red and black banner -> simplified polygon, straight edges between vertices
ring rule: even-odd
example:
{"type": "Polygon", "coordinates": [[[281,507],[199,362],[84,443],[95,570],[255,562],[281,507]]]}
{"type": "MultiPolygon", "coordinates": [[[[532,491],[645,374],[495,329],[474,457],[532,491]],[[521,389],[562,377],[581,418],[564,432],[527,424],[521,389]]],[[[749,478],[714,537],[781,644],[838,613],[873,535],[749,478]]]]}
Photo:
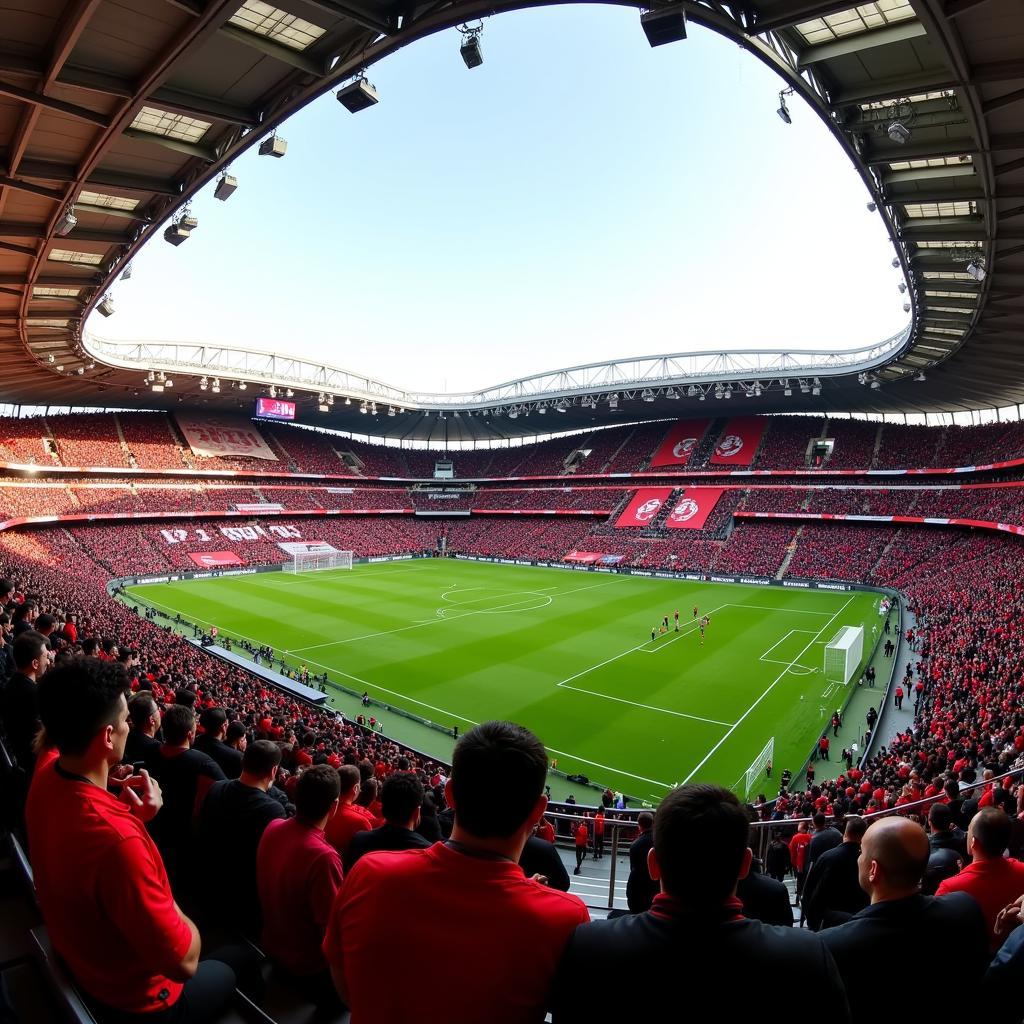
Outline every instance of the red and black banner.
{"type": "Polygon", "coordinates": [[[637,527],[648,526],[656,517],[673,492],[673,487],[661,487],[659,488],[643,488],[637,491],[630,503],[615,523],[616,528],[637,527]]]}
{"type": "Polygon", "coordinates": [[[711,488],[695,487],[685,489],[676,501],[665,522],[665,526],[672,529],[702,529],[722,494],[723,488],[711,488]]]}
{"type": "Polygon", "coordinates": [[[712,465],[750,466],[760,444],[768,422],[763,417],[738,417],[730,420],[723,431],[710,461],[712,465]]]}
{"type": "Polygon", "coordinates": [[[669,466],[684,466],[688,464],[697,446],[707,429],[710,421],[706,419],[680,421],[672,426],[652,458],[651,468],[669,466]]]}

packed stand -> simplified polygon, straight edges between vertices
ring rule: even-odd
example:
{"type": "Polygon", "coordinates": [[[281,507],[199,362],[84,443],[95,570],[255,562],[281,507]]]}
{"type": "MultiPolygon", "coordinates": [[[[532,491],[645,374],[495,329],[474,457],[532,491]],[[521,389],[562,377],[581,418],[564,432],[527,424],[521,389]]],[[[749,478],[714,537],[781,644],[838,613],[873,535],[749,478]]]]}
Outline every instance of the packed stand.
{"type": "Polygon", "coordinates": [[[1019,421],[968,426],[950,425],[944,429],[943,440],[936,457],[941,467],[948,468],[975,465],[984,465],[1024,458],[1024,423],[1019,421]]]}
{"type": "Polygon", "coordinates": [[[882,469],[895,469],[915,467],[940,467],[937,454],[943,439],[943,429],[921,425],[910,425],[885,423],[882,429],[881,438],[873,468],[882,469]]]}
{"type": "Polygon", "coordinates": [[[796,534],[796,525],[759,523],[753,524],[738,522],[726,543],[722,545],[712,568],[718,572],[732,574],[748,574],[775,577],[796,534]]]}
{"type": "Polygon", "coordinates": [[[865,579],[878,562],[885,547],[897,532],[889,527],[836,524],[820,525],[805,524],[800,534],[795,551],[786,571],[786,576],[834,579],[865,579]]]}
{"type": "Polygon", "coordinates": [[[5,460],[13,463],[44,466],[57,464],[56,456],[46,449],[43,438],[47,431],[45,419],[39,417],[18,419],[0,418],[0,452],[5,460]]]}
{"type": "Polygon", "coordinates": [[[799,468],[809,465],[808,451],[811,441],[822,437],[825,421],[823,417],[781,416],[768,417],[768,426],[755,463],[755,468],[799,468]]]}
{"type": "Polygon", "coordinates": [[[335,447],[348,446],[349,440],[311,430],[262,423],[261,432],[272,437],[284,452],[297,472],[350,476],[355,474],[336,453],[335,447]]]}
{"type": "Polygon", "coordinates": [[[117,417],[127,446],[134,460],[136,467],[142,469],[181,470],[187,467],[182,452],[182,443],[173,430],[167,413],[119,413],[117,417]]]}
{"type": "Polygon", "coordinates": [[[848,419],[829,419],[826,425],[825,431],[826,437],[834,440],[834,446],[824,468],[829,470],[844,469],[871,469],[881,424],[876,422],[848,419]]]}
{"type": "Polygon", "coordinates": [[[83,414],[49,415],[46,421],[62,462],[65,466],[86,467],[127,467],[129,463],[127,453],[123,447],[117,432],[117,422],[113,414],[83,414]]]}
{"type": "Polygon", "coordinates": [[[637,425],[607,465],[605,472],[611,473],[620,472],[637,472],[647,469],[652,457],[665,435],[667,426],[664,422],[637,425]]]}

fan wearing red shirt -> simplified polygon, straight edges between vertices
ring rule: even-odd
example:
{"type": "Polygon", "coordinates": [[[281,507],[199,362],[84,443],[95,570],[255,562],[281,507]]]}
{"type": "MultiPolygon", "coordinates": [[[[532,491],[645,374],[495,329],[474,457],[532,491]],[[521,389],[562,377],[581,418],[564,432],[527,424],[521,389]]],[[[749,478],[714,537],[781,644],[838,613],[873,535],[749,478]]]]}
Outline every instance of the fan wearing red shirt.
{"type": "Polygon", "coordinates": [[[144,770],[121,784],[120,798],[107,791],[110,768],[121,761],[128,732],[128,677],[122,665],[93,658],[79,658],[44,676],[38,691],[40,716],[49,742],[57,748],[58,758],[40,769],[32,785],[27,808],[27,822],[37,895],[53,945],[90,1001],[115,1011],[118,1022],[159,1022],[172,1019],[177,1024],[215,1019],[231,998],[236,982],[234,971],[216,959],[199,963],[200,938],[195,926],[175,904],[162,859],[144,824],[155,816],[163,804],[160,789],[144,770]]]}
{"type": "Polygon", "coordinates": [[[336,850],[325,840],[324,827],[339,807],[340,783],[337,770],[323,763],[308,769],[299,777],[295,789],[296,816],[292,819],[272,821],[264,831],[258,848],[256,866],[258,892],[263,921],[262,944],[267,954],[285,974],[300,980],[302,990],[314,995],[320,1004],[336,1003],[336,997],[321,949],[329,913],[343,877],[341,860],[336,850]]]}
{"type": "Polygon", "coordinates": [[[373,826],[367,811],[354,803],[360,792],[360,771],[355,765],[343,765],[337,769],[340,780],[341,791],[338,810],[328,822],[325,829],[325,836],[328,842],[343,856],[353,836],[358,832],[371,829],[373,826]]]}
{"type": "Polygon", "coordinates": [[[539,740],[523,727],[507,722],[488,722],[470,729],[457,743],[445,796],[455,815],[451,840],[420,850],[370,853],[360,859],[345,880],[334,904],[323,949],[341,998],[351,1007],[353,1024],[473,1024],[539,1024],[544,1018],[555,969],[566,942],[576,925],[589,920],[587,910],[578,898],[525,877],[517,863],[528,836],[545,811],[546,752],[539,740]],[[424,999],[422,986],[395,984],[395,964],[414,963],[429,948],[443,948],[446,953],[431,966],[431,986],[441,997],[424,999]]]}
{"type": "Polygon", "coordinates": [[[1002,856],[1011,839],[1012,821],[1001,808],[989,807],[978,811],[971,821],[968,829],[967,850],[973,861],[959,873],[941,882],[935,894],[939,896],[954,892],[965,892],[974,898],[981,907],[985,920],[991,951],[995,952],[1001,943],[994,933],[994,926],[998,912],[1019,898],[1024,891],[1024,862],[1002,856]]]}

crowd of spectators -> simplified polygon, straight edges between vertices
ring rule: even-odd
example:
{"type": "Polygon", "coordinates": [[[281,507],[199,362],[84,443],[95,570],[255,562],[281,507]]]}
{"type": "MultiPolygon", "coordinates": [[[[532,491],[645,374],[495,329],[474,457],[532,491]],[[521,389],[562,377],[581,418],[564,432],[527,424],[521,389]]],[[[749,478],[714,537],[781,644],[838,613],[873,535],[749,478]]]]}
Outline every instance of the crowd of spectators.
{"type": "Polygon", "coordinates": [[[885,423],[882,428],[878,449],[873,467],[879,469],[896,469],[910,467],[942,467],[943,463],[939,462],[938,450],[943,437],[943,430],[928,426],[885,423]]]}
{"type": "Polygon", "coordinates": [[[780,468],[785,467],[798,468],[808,465],[808,450],[812,439],[822,438],[825,422],[824,417],[783,416],[769,417],[768,426],[763,439],[756,464],[758,468],[780,468]]]}
{"type": "Polygon", "coordinates": [[[119,437],[116,417],[112,414],[84,414],[48,415],[46,422],[62,463],[67,466],[123,467],[128,465],[128,454],[119,437]]]}

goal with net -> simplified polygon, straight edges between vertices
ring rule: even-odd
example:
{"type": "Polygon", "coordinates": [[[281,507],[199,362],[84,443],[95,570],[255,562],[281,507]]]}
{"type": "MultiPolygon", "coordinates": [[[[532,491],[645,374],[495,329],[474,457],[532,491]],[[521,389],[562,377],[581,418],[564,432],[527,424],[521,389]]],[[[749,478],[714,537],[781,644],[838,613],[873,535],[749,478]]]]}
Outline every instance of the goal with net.
{"type": "Polygon", "coordinates": [[[299,573],[337,569],[351,569],[353,565],[353,550],[345,551],[317,552],[297,552],[293,554],[292,562],[284,564],[284,570],[288,572],[299,573]]]}
{"type": "Polygon", "coordinates": [[[765,773],[768,766],[773,762],[774,754],[774,736],[772,736],[758,756],[745,773],[744,780],[745,785],[744,796],[749,796],[751,790],[765,773]]]}
{"type": "Polygon", "coordinates": [[[845,626],[841,629],[825,647],[824,656],[824,672],[827,679],[844,685],[850,681],[859,666],[863,653],[864,627],[845,626]]]}

